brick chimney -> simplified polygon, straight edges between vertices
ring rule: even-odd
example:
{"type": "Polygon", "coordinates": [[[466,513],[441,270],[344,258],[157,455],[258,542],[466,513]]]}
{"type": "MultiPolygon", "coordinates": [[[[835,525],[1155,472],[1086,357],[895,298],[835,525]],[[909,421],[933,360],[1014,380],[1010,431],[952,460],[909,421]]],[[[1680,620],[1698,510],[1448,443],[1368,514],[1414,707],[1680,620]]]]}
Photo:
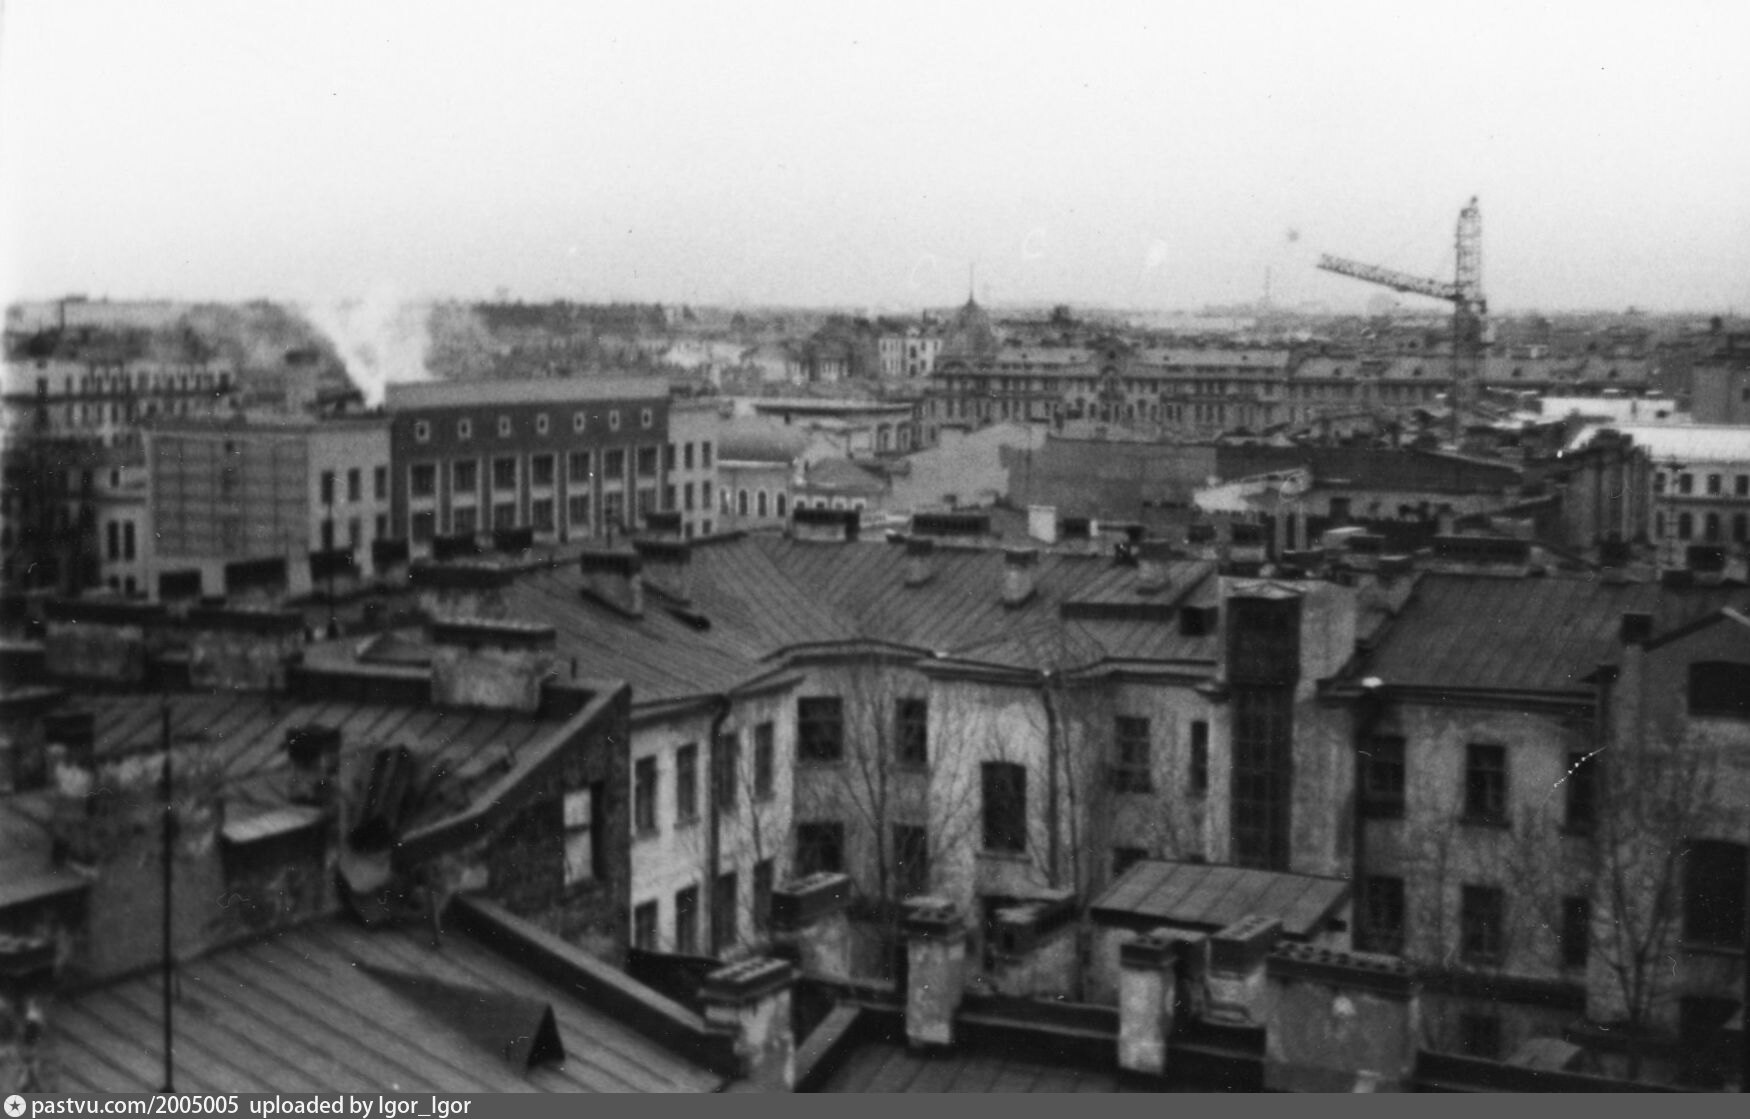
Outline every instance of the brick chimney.
{"type": "Polygon", "coordinates": [[[1138,593],[1148,595],[1158,594],[1170,586],[1169,566],[1173,556],[1173,550],[1169,542],[1162,540],[1144,540],[1136,543],[1134,552],[1137,563],[1137,578],[1136,589],[1138,593]]]}
{"type": "Polygon", "coordinates": [[[1016,608],[1026,604],[1036,593],[1036,579],[1039,555],[1037,549],[1027,548],[1005,549],[1003,574],[1002,601],[1005,607],[1016,608]]]}
{"type": "Polygon", "coordinates": [[[1032,899],[1000,908],[993,914],[991,976],[999,994],[1021,998],[1067,998],[1073,991],[1079,964],[1073,897],[1070,891],[1054,891],[1054,896],[1032,899]]]}
{"type": "Polygon", "coordinates": [[[420,609],[429,618],[447,618],[466,617],[493,618],[505,616],[508,611],[503,595],[513,579],[510,571],[485,562],[457,561],[444,563],[418,563],[409,570],[410,580],[417,593],[420,609]]]}
{"type": "Polygon", "coordinates": [[[914,536],[906,539],[903,578],[903,584],[908,587],[917,587],[926,584],[934,575],[934,559],[935,543],[932,539],[914,536]]]}
{"type": "Polygon", "coordinates": [[[796,507],[792,514],[792,535],[795,540],[832,543],[843,543],[857,541],[860,528],[860,513],[856,510],[808,508],[796,507]]]}
{"type": "Polygon", "coordinates": [[[1262,1025],[1266,993],[1265,959],[1282,934],[1279,919],[1254,915],[1243,918],[1210,937],[1205,984],[1208,1001],[1206,1017],[1239,1025],[1262,1025]]]}
{"type": "Polygon", "coordinates": [[[162,607],[143,604],[72,599],[44,602],[45,630],[45,666],[50,675],[64,679],[91,680],[137,684],[146,681],[148,658],[156,646],[167,616],[162,607]]]}
{"type": "Polygon", "coordinates": [[[678,511],[651,511],[644,514],[644,534],[646,538],[669,539],[682,539],[682,514],[678,511]]]}
{"type": "Polygon", "coordinates": [[[707,976],[699,993],[708,1027],[732,1038],[742,1078],[767,1091],[789,1092],[795,1088],[794,1036],[790,1019],[795,967],[781,960],[755,957],[718,969],[707,976]]]}
{"type": "Polygon", "coordinates": [[[955,1019],[964,993],[966,960],[966,927],[954,903],[938,898],[921,898],[910,901],[904,923],[908,968],[905,1016],[907,1040],[913,1046],[952,1046],[955,1036],[955,1019]]]}
{"type": "Polygon", "coordinates": [[[802,974],[812,978],[846,979],[851,976],[851,933],[848,912],[852,892],[850,879],[844,874],[821,872],[791,882],[772,892],[771,917],[775,945],[785,956],[793,956],[802,974]]]}
{"type": "Polygon", "coordinates": [[[304,616],[296,610],[215,608],[200,608],[189,611],[185,624],[189,634],[189,681],[196,687],[254,690],[284,690],[288,667],[304,644],[304,616]]]}
{"type": "Polygon", "coordinates": [[[439,706],[465,707],[533,713],[539,710],[545,681],[559,675],[559,659],[555,651],[556,631],[550,625],[504,620],[454,619],[432,622],[429,635],[435,647],[432,656],[432,702],[439,706]]]}
{"type": "Polygon", "coordinates": [[[682,603],[691,601],[693,586],[693,578],[690,560],[691,544],[676,537],[638,539],[633,544],[642,563],[645,588],[659,591],[682,603]]]}
{"type": "Polygon", "coordinates": [[[1336,951],[1297,944],[1282,944],[1267,959],[1265,1090],[1314,1092],[1401,1091],[1411,1086],[1420,1034],[1418,991],[1408,967],[1397,957],[1336,951]]]}
{"type": "Polygon", "coordinates": [[[636,550],[621,546],[587,548],[579,558],[583,594],[598,601],[624,615],[633,618],[642,617],[644,610],[644,592],[642,576],[642,559],[636,550]]]}
{"type": "Polygon", "coordinates": [[[1168,1042],[1173,1030],[1176,998],[1176,969],[1184,947],[1174,930],[1161,928],[1120,945],[1118,989],[1119,1015],[1118,1061],[1120,1068],[1132,1072],[1163,1076],[1167,1068],[1168,1042]]]}

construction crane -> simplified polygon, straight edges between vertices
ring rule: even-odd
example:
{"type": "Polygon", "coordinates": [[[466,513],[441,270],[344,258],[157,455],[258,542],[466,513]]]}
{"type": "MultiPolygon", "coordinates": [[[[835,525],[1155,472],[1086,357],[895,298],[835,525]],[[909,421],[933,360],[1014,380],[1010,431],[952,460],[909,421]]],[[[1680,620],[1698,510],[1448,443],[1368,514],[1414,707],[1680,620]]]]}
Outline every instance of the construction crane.
{"type": "Polygon", "coordinates": [[[1455,279],[1451,282],[1428,279],[1327,254],[1319,256],[1318,268],[1399,291],[1443,300],[1453,304],[1452,383],[1448,401],[1455,444],[1461,432],[1460,406],[1469,402],[1481,378],[1487,308],[1481,287],[1481,220],[1477,197],[1473,196],[1460,213],[1456,226],[1455,279]]]}

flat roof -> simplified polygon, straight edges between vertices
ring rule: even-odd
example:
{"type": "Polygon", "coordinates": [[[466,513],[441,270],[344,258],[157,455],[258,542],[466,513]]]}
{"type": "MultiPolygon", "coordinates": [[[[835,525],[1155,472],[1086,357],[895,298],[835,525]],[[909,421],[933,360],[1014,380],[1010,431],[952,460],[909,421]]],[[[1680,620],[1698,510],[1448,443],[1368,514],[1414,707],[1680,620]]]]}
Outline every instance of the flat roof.
{"type": "Polygon", "coordinates": [[[665,399],[668,395],[667,378],[609,378],[569,377],[516,380],[497,380],[450,382],[437,381],[388,384],[385,393],[385,408],[392,412],[426,408],[539,403],[562,403],[631,398],[640,399],[665,399]]]}
{"type": "Polygon", "coordinates": [[[1144,859],[1127,870],[1092,906],[1094,914],[1142,919],[1214,932],[1250,915],[1279,918],[1287,936],[1306,937],[1319,929],[1349,897],[1349,884],[1346,880],[1233,866],[1144,859]]]}

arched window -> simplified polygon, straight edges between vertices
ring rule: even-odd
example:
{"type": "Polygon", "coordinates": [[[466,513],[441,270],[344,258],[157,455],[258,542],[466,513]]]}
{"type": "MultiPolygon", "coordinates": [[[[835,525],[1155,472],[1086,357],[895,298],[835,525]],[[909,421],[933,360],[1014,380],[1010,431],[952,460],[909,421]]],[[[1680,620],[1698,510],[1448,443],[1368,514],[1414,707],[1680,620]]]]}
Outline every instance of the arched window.
{"type": "Polygon", "coordinates": [[[787,496],[782,493],[776,494],[776,513],[778,517],[782,518],[787,516],[787,496]]]}
{"type": "Polygon", "coordinates": [[[766,491],[762,490],[757,492],[757,498],[756,505],[758,518],[764,518],[768,516],[768,495],[766,491]]]}
{"type": "Polygon", "coordinates": [[[1721,537],[1721,521],[1718,514],[1710,512],[1705,515],[1704,526],[1704,536],[1707,541],[1712,542],[1718,541],[1721,537]]]}
{"type": "Polygon", "coordinates": [[[747,489],[740,489],[737,495],[737,511],[739,515],[744,516],[748,515],[749,507],[749,497],[747,489]]]}

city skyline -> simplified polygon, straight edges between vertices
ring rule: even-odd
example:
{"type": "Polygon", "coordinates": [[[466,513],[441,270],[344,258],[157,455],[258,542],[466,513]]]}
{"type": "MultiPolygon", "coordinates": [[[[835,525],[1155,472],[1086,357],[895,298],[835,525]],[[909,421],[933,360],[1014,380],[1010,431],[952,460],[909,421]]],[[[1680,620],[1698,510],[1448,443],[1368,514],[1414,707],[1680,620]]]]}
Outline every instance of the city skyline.
{"type": "Polygon", "coordinates": [[[1325,251],[1436,278],[1451,275],[1453,219],[1474,193],[1484,212],[1483,286],[1495,310],[1735,311],[1750,305],[1750,159],[1716,124],[1750,101],[1750,79],[1730,56],[1750,13],[1696,2],[1660,19],[1564,6],[1528,14],[1482,4],[1469,22],[1361,3],[1314,15],[1262,4],[1223,16],[1127,8],[1064,19],[1040,7],[818,12],[782,4],[734,14],[675,4],[635,13],[525,4],[489,26],[462,8],[251,7],[12,4],[0,32],[1,294],[38,299],[72,291],[123,298],[334,300],[347,297],[572,299],[889,308],[941,307],[964,300],[972,265],[981,301],[1164,310],[1259,301],[1359,308],[1377,292],[1313,267],[1325,251]]]}

